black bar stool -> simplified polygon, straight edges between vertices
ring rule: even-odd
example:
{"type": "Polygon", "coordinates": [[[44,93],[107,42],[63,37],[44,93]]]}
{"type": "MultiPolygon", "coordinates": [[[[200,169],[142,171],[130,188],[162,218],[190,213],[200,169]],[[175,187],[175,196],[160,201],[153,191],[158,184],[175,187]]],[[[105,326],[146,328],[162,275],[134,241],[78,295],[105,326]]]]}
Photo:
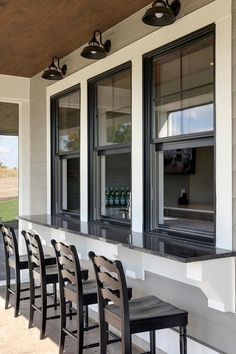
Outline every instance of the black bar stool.
{"type": "Polygon", "coordinates": [[[26,244],[27,251],[28,257],[29,271],[30,285],[30,309],[29,324],[29,328],[31,328],[33,324],[34,315],[34,311],[38,311],[41,315],[40,339],[44,339],[46,328],[46,320],[49,320],[59,318],[59,315],[51,316],[47,316],[47,309],[52,308],[57,309],[57,297],[56,284],[58,283],[57,268],[55,263],[51,265],[46,265],[42,246],[40,238],[38,235],[34,235],[26,231],[22,231],[26,244]],[[47,297],[54,295],[54,303],[50,305],[47,302],[47,297]],[[37,287],[36,286],[36,282],[40,283],[40,295],[36,295],[35,291],[37,287]],[[41,298],[41,305],[40,307],[35,304],[35,300],[38,296],[41,298]],[[47,293],[47,285],[53,285],[53,293],[47,293]]]}
{"type": "Polygon", "coordinates": [[[131,354],[131,345],[132,347],[131,334],[150,331],[150,348],[152,354],[156,353],[155,330],[177,327],[180,327],[180,354],[187,354],[186,328],[188,321],[188,313],[168,303],[162,301],[154,296],[150,296],[129,300],[125,276],[122,263],[117,260],[113,262],[101,256],[96,256],[93,252],[89,252],[89,256],[92,261],[94,267],[97,283],[99,310],[100,338],[100,353],[105,354],[107,343],[106,330],[107,324],[111,324],[121,332],[122,340],[122,354],[131,354]],[[108,304],[107,301],[112,301],[114,304],[108,304]]]}
{"type": "MultiPolygon", "coordinates": [[[[55,250],[58,268],[60,293],[61,315],[61,325],[60,336],[59,353],[62,354],[64,349],[66,335],[68,335],[77,341],[77,349],[76,353],[82,354],[84,349],[90,349],[99,346],[99,343],[95,343],[84,345],[84,332],[98,327],[97,323],[96,325],[88,326],[84,313],[84,309],[93,304],[97,304],[97,289],[95,280],[81,281],[83,280],[80,263],[75,246],[71,245],[70,246],[52,240],[51,242],[55,250]],[[75,304],[76,310],[73,310],[77,316],[76,330],[69,330],[67,327],[66,319],[69,315],[66,312],[66,304],[68,299],[70,304],[71,303],[75,304]]],[[[120,340],[117,336],[113,335],[114,339],[108,340],[108,344],[116,342],[120,340]]],[[[108,336],[107,331],[106,334],[108,336]]]]}
{"type": "Polygon", "coordinates": [[[9,305],[10,295],[13,294],[15,295],[15,308],[14,315],[16,318],[19,314],[20,301],[29,299],[29,296],[21,297],[21,293],[24,292],[29,291],[29,287],[22,287],[20,275],[20,271],[28,268],[28,259],[26,255],[19,256],[18,244],[16,235],[12,227],[9,228],[5,226],[0,225],[1,232],[3,237],[4,250],[5,254],[6,274],[6,290],[5,305],[5,309],[7,309],[9,305]],[[15,272],[15,286],[11,284],[11,279],[10,274],[12,268],[15,272]]]}

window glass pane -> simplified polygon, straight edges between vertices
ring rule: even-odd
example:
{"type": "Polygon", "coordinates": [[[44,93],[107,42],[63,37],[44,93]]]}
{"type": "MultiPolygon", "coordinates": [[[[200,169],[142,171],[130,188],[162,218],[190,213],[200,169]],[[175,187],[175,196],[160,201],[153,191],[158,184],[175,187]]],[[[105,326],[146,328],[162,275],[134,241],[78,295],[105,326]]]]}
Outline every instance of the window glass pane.
{"type": "Polygon", "coordinates": [[[61,160],[62,181],[62,209],[65,211],[76,213],[78,214],[80,209],[80,158],[70,158],[61,160]]]}
{"type": "Polygon", "coordinates": [[[66,96],[59,98],[58,103],[59,103],[58,114],[58,130],[59,152],[79,151],[80,147],[80,94],[78,90],[66,96]]]}
{"type": "Polygon", "coordinates": [[[131,218],[131,153],[119,153],[121,154],[107,155],[100,156],[101,162],[101,216],[106,217],[111,219],[115,219],[130,220],[131,218]]]}
{"type": "Polygon", "coordinates": [[[101,146],[122,143],[131,143],[131,70],[127,69],[99,81],[96,83],[97,91],[97,116],[98,138],[98,145],[101,146]]]}
{"type": "Polygon", "coordinates": [[[214,107],[213,103],[214,99],[214,48],[213,37],[200,41],[185,48],[179,49],[162,57],[154,62],[155,80],[155,124],[156,129],[154,137],[161,138],[179,135],[210,131],[214,129],[214,107]]]}
{"type": "Polygon", "coordinates": [[[159,210],[158,225],[181,230],[185,230],[198,231],[210,233],[214,233],[214,149],[212,145],[211,147],[187,148],[163,151],[157,153],[159,176],[157,188],[159,192],[158,198],[159,210]]]}

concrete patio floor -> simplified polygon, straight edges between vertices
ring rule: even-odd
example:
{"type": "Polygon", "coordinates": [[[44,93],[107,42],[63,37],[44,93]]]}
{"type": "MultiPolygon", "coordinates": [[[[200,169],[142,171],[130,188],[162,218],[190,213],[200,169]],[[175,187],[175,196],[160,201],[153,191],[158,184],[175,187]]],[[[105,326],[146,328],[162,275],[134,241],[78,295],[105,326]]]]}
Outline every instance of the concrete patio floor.
{"type": "MultiPolygon", "coordinates": [[[[28,329],[28,315],[29,301],[21,301],[20,311],[21,313],[18,318],[14,318],[14,308],[12,307],[5,311],[5,287],[1,285],[0,290],[0,354],[53,354],[58,353],[59,325],[59,320],[55,320],[47,321],[47,328],[46,337],[43,341],[39,339],[39,317],[37,313],[35,315],[35,325],[32,329],[28,329]]],[[[65,351],[66,354],[76,354],[76,345],[74,340],[67,337],[65,351]]],[[[85,342],[88,343],[98,342],[98,329],[89,331],[89,334],[85,334],[85,342]]],[[[116,343],[108,346],[108,354],[120,354],[121,350],[120,343],[116,343]]],[[[84,353],[95,354],[99,353],[99,348],[84,350],[84,353]]],[[[133,354],[138,354],[137,350],[133,349],[133,354]]],[[[14,297],[12,297],[12,298],[14,302],[14,297]]],[[[73,320],[74,322],[75,316],[73,320]]]]}

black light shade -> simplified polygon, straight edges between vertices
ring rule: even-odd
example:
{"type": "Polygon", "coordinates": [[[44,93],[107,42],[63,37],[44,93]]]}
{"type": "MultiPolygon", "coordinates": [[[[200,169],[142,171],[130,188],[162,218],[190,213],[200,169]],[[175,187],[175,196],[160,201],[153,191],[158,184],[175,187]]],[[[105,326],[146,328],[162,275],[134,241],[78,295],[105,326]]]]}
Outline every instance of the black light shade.
{"type": "Polygon", "coordinates": [[[43,79],[50,80],[61,80],[66,73],[67,71],[67,66],[65,65],[64,64],[61,68],[60,65],[59,58],[55,57],[53,57],[52,62],[48,68],[49,69],[45,70],[42,76],[43,79]],[[56,67],[55,60],[59,61],[58,62],[58,64],[56,67]]]}
{"type": "Polygon", "coordinates": [[[94,32],[92,40],[87,44],[89,45],[85,47],[81,53],[81,56],[87,59],[102,59],[106,57],[108,52],[110,51],[111,45],[111,41],[109,40],[105,41],[105,43],[102,42],[102,35],[100,31],[98,30],[94,31],[94,32]],[[96,34],[97,32],[100,36],[100,43],[96,38],[96,34]]]}
{"type": "Polygon", "coordinates": [[[153,3],[151,8],[147,9],[142,19],[143,22],[148,25],[155,26],[164,26],[169,25],[175,22],[176,21],[176,17],[178,14],[180,10],[181,6],[181,4],[179,0],[174,0],[170,5],[168,1],[169,0],[155,0],[153,3]]]}

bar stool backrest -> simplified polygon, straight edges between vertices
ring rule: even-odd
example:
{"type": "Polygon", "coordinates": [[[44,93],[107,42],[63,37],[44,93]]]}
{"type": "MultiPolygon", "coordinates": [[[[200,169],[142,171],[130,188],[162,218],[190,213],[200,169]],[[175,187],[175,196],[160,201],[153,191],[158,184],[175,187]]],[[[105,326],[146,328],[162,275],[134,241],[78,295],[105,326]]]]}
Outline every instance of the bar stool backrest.
{"type": "Polygon", "coordinates": [[[19,267],[19,255],[17,239],[13,228],[11,227],[9,228],[5,226],[1,225],[0,226],[1,231],[3,238],[4,248],[6,265],[6,269],[10,269],[8,268],[11,267],[15,269],[19,267]],[[14,263],[11,261],[14,260],[14,263]]]}
{"type": "Polygon", "coordinates": [[[109,301],[120,307],[120,312],[122,319],[122,331],[129,331],[129,311],[128,292],[124,270],[122,264],[119,260],[113,261],[109,260],[103,256],[96,256],[94,252],[89,252],[89,256],[92,261],[95,273],[97,285],[99,312],[100,321],[104,321],[104,312],[109,301]]]}
{"type": "Polygon", "coordinates": [[[24,231],[23,229],[22,234],[25,240],[28,258],[29,268],[30,279],[33,280],[33,271],[36,267],[40,269],[40,273],[41,279],[44,279],[46,276],[45,264],[44,259],[44,254],[42,244],[39,235],[24,231]]]}
{"type": "Polygon", "coordinates": [[[66,295],[66,291],[65,287],[69,288],[68,287],[68,283],[74,285],[76,289],[74,302],[76,303],[77,311],[78,315],[77,317],[81,323],[80,324],[80,328],[84,327],[83,326],[83,294],[82,277],[82,273],[79,259],[77,251],[75,245],[67,245],[61,242],[57,242],[54,239],[50,242],[53,246],[55,251],[58,270],[59,283],[60,293],[61,305],[64,306],[66,295]]]}

